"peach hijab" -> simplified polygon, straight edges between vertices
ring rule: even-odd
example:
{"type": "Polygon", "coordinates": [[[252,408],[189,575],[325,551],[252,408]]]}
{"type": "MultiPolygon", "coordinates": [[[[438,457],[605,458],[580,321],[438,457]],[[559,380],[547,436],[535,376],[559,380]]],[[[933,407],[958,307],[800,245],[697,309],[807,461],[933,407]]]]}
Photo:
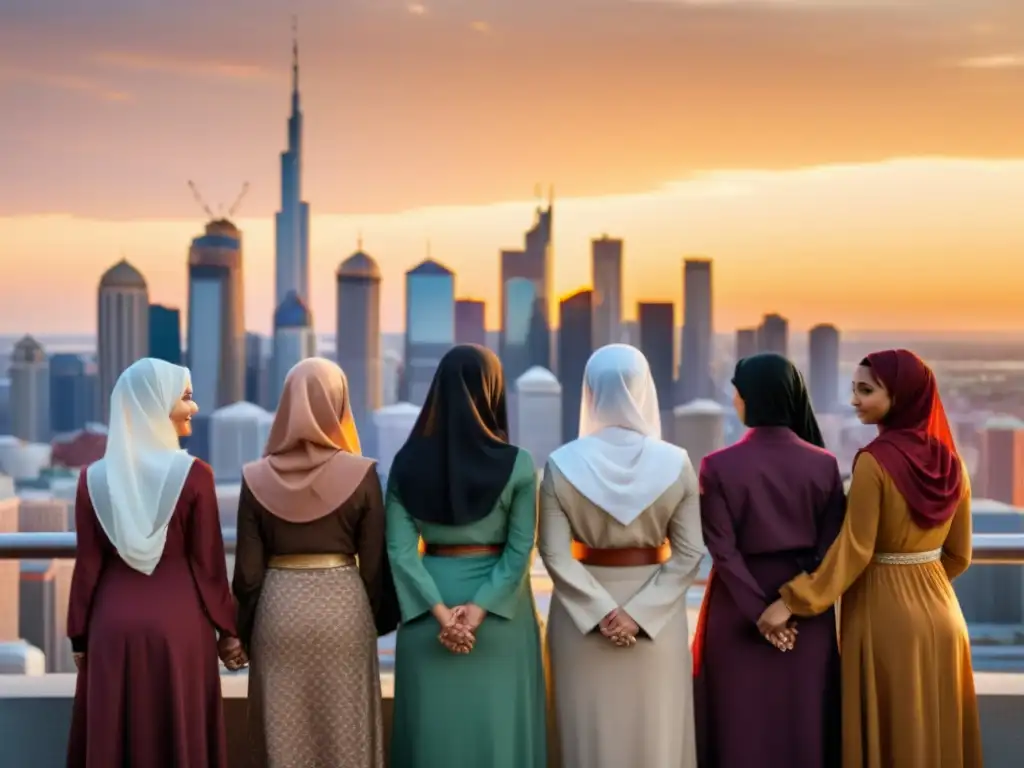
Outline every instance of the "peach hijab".
{"type": "Polygon", "coordinates": [[[314,357],[302,360],[288,372],[262,459],[243,466],[243,477],[250,491],[259,503],[275,516],[292,523],[306,523],[322,518],[336,509],[355,491],[373,465],[373,460],[362,456],[359,438],[350,406],[347,380],[341,368],[327,359],[314,357]]]}

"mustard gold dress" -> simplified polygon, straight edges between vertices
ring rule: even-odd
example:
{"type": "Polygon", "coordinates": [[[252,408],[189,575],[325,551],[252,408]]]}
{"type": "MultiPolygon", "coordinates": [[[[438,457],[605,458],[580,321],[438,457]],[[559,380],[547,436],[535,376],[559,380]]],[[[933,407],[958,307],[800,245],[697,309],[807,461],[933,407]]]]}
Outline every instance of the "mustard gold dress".
{"type": "Polygon", "coordinates": [[[914,523],[904,498],[872,455],[861,453],[856,463],[849,492],[848,511],[841,532],[815,573],[798,576],[779,590],[786,604],[796,617],[818,615],[842,598],[840,629],[844,768],[980,768],[983,764],[980,728],[967,626],[950,582],[970,565],[972,546],[970,488],[965,471],[963,494],[954,516],[941,526],[925,530],[914,523]]]}

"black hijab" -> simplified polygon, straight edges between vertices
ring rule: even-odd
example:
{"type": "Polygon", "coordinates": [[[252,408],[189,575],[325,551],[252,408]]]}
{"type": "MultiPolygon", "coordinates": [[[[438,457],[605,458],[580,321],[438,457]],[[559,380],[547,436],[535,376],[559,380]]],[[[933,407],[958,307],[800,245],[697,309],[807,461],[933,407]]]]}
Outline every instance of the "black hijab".
{"type": "Polygon", "coordinates": [[[424,405],[409,438],[396,455],[391,471],[404,507],[416,520],[445,525],[464,525],[485,518],[491,511],[510,478],[519,450],[508,443],[508,422],[504,379],[501,365],[495,353],[476,345],[459,345],[447,352],[439,363],[424,405]]]}
{"type": "Polygon", "coordinates": [[[825,447],[802,373],[786,358],[775,353],[763,353],[741,359],[736,365],[732,383],[744,401],[745,409],[744,423],[749,427],[787,427],[804,441],[822,448],[825,447]]]}

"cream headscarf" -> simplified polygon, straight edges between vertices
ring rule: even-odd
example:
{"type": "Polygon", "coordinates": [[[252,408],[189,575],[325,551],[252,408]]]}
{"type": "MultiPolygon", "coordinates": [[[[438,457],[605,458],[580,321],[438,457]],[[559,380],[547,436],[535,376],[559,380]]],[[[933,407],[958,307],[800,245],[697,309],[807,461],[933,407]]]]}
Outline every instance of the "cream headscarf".
{"type": "Polygon", "coordinates": [[[584,376],[579,438],[554,451],[549,458],[570,484],[589,500],[624,525],[629,525],[676,481],[689,460],[685,450],[661,440],[661,426],[657,395],[647,360],[637,348],[623,344],[611,344],[596,350],[587,363],[584,376]]]}
{"type": "Polygon", "coordinates": [[[169,414],[190,385],[190,371],[159,359],[143,358],[127,368],[116,381],[111,397],[110,420],[104,457],[88,468],[86,480],[90,498],[100,525],[124,562],[144,574],[152,574],[162,557],[169,522],[195,458],[180,448],[177,434],[169,414]]]}

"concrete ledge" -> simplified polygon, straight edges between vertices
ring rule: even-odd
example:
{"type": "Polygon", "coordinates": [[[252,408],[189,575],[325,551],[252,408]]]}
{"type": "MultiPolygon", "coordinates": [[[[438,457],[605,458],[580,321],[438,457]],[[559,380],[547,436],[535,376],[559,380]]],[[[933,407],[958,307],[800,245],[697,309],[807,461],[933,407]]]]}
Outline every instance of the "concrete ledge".
{"type": "MultiPolygon", "coordinates": [[[[53,674],[42,676],[0,675],[0,768],[60,768],[65,762],[66,741],[76,676],[71,674],[53,674]]],[[[1021,768],[1024,747],[1024,673],[977,673],[975,677],[981,715],[986,768],[1021,768]]],[[[224,673],[222,679],[231,768],[244,768],[247,764],[246,698],[248,683],[247,674],[224,673]]],[[[384,672],[381,676],[386,738],[390,737],[393,690],[393,674],[384,672]]]]}

